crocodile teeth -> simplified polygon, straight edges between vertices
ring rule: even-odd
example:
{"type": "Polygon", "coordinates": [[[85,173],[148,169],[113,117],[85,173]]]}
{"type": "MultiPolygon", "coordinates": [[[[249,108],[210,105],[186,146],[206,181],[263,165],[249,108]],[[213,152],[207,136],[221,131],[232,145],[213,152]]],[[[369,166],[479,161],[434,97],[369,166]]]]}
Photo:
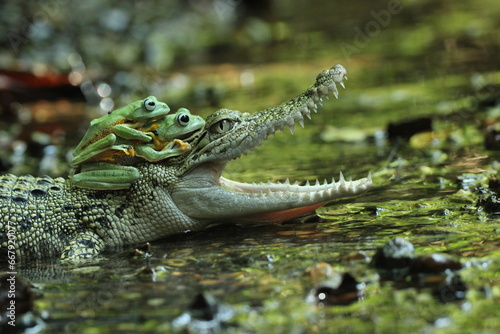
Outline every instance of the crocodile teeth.
{"type": "Polygon", "coordinates": [[[345,185],[345,181],[344,176],[342,172],[339,172],[339,180],[338,182],[343,186],[345,185]]]}
{"type": "Polygon", "coordinates": [[[307,102],[307,106],[309,110],[313,110],[312,109],[316,108],[316,104],[315,103],[313,100],[308,100],[307,102]]]}
{"type": "Polygon", "coordinates": [[[302,115],[301,114],[297,114],[296,116],[295,114],[295,121],[298,122],[299,122],[299,123],[303,129],[304,127],[304,119],[302,115]]]}
{"type": "Polygon", "coordinates": [[[311,115],[309,110],[308,109],[305,111],[303,111],[303,113],[310,121],[311,119],[311,115]]]}
{"type": "Polygon", "coordinates": [[[302,128],[304,128],[304,122],[303,118],[301,119],[298,120],[298,121],[302,128]]]}
{"type": "Polygon", "coordinates": [[[288,178],[282,183],[277,182],[275,183],[269,181],[265,183],[242,183],[230,180],[220,176],[220,184],[226,188],[238,192],[249,194],[269,196],[294,196],[314,198],[329,200],[339,194],[354,194],[362,192],[366,190],[370,187],[372,181],[370,173],[366,178],[354,181],[351,179],[347,182],[340,171],[338,182],[333,178],[329,184],[326,180],[322,185],[317,179],[313,185],[308,181],[302,186],[297,183],[291,184],[288,178]]]}
{"type": "Polygon", "coordinates": [[[327,95],[328,93],[328,88],[323,86],[322,86],[318,88],[318,93],[321,95],[327,95]]]}

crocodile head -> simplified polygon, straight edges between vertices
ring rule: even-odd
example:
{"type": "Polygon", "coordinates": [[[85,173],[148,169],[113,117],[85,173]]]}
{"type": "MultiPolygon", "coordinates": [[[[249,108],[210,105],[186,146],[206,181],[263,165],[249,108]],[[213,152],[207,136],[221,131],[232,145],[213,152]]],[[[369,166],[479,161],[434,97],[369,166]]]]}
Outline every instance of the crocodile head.
{"type": "Polygon", "coordinates": [[[251,114],[225,109],[218,110],[207,117],[205,127],[199,134],[198,138],[192,145],[193,149],[183,160],[178,171],[179,180],[171,191],[172,199],[181,211],[192,219],[217,222],[231,221],[240,222],[248,221],[259,222],[282,222],[309,213],[335,199],[360,194],[371,187],[371,176],[354,181],[346,181],[341,174],[339,180],[324,184],[306,185],[291,184],[287,181],[283,183],[274,183],[250,184],[233,181],[223,177],[222,173],[227,163],[258,146],[271,134],[288,127],[293,132],[295,121],[303,126],[304,117],[310,118],[311,111],[316,112],[317,104],[331,92],[338,97],[337,84],[343,85],[342,80],[346,78],[346,71],[341,65],[337,65],[323,72],[317,77],[315,84],[298,97],[278,106],[251,114]]]}

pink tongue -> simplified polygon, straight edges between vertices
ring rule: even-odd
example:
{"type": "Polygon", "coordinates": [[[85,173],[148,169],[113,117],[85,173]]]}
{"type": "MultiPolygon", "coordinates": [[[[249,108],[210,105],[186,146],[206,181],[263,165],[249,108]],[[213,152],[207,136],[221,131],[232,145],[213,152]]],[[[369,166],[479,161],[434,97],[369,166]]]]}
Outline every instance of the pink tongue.
{"type": "Polygon", "coordinates": [[[302,207],[285,210],[266,213],[249,216],[244,217],[237,220],[244,222],[267,223],[278,223],[290,220],[307,214],[328,203],[329,202],[323,202],[325,203],[320,203],[302,207]]]}

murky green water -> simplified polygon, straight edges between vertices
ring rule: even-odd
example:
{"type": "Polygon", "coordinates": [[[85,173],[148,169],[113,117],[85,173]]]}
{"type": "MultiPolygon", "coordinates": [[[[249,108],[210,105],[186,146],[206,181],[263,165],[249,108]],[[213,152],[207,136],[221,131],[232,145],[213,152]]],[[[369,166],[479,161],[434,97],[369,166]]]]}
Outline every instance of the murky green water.
{"type": "MultiPolygon", "coordinates": [[[[295,135],[279,133],[252,154],[232,162],[225,171],[229,178],[244,181],[329,179],[342,170],[347,177],[360,178],[371,172],[374,182],[372,190],[357,198],[338,201],[318,210],[318,217],[309,217],[306,221],[267,226],[220,226],[207,230],[152,242],[152,257],[130,257],[126,249],[108,253],[103,261],[92,266],[72,268],[53,263],[22,267],[19,271],[36,285],[35,309],[43,315],[47,333],[163,333],[175,330],[173,321],[187,310],[198,292],[208,293],[233,310],[233,316],[220,329],[227,333],[497,333],[500,329],[500,257],[499,218],[484,200],[497,191],[498,151],[484,149],[486,119],[497,120],[500,76],[498,59],[499,5],[491,0],[476,4],[472,1],[401,1],[362,2],[354,8],[322,0],[312,7],[308,1],[276,1],[272,15],[239,27],[231,40],[236,46],[226,57],[232,65],[224,66],[191,58],[184,70],[193,81],[218,88],[220,106],[249,112],[281,103],[303,91],[320,71],[338,62],[346,65],[349,79],[338,100],[330,99],[303,129],[296,128],[295,135]],[[378,271],[369,264],[377,249],[398,236],[412,242],[417,256],[445,254],[459,261],[464,268],[456,272],[468,290],[460,300],[445,302],[429,286],[381,280],[378,271]],[[348,305],[321,306],[307,300],[312,290],[333,278],[310,278],[305,272],[319,263],[328,263],[335,273],[350,273],[358,283],[361,298],[348,305]],[[387,140],[381,134],[389,124],[429,116],[434,131],[416,134],[407,140],[387,140]],[[261,28],[272,32],[270,40],[260,41],[249,38],[261,28]],[[253,74],[254,84],[240,85],[242,70],[253,74]],[[379,22],[373,14],[390,9],[395,12],[379,22]]],[[[165,100],[189,107],[192,95],[160,85],[154,87],[165,100]]],[[[191,109],[205,116],[215,108],[197,100],[191,109]]]]}

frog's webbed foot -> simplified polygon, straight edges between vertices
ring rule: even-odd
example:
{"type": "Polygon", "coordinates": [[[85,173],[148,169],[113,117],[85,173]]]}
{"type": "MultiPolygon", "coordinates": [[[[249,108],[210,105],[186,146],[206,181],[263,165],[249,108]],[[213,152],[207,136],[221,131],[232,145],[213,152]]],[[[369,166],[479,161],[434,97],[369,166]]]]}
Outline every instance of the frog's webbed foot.
{"type": "Polygon", "coordinates": [[[106,163],[89,163],[82,166],[79,173],[74,173],[71,178],[70,181],[72,185],[82,188],[97,190],[113,190],[126,189],[130,187],[132,183],[139,179],[141,175],[137,169],[131,166],[125,166],[106,163]]]}
{"type": "Polygon", "coordinates": [[[101,253],[105,246],[104,240],[99,237],[95,232],[91,231],[85,231],[75,236],[65,248],[62,253],[61,257],[61,261],[75,264],[93,259],[94,259],[101,253]]]}
{"type": "Polygon", "coordinates": [[[176,151],[184,153],[191,151],[192,148],[190,144],[179,139],[174,139],[165,146],[160,152],[171,151],[176,151]]]}
{"type": "Polygon", "coordinates": [[[135,148],[136,156],[143,158],[151,162],[155,162],[160,161],[165,159],[183,154],[191,150],[191,145],[188,143],[178,139],[175,139],[170,142],[160,151],[155,150],[154,148],[147,145],[139,145],[135,148]]]}

